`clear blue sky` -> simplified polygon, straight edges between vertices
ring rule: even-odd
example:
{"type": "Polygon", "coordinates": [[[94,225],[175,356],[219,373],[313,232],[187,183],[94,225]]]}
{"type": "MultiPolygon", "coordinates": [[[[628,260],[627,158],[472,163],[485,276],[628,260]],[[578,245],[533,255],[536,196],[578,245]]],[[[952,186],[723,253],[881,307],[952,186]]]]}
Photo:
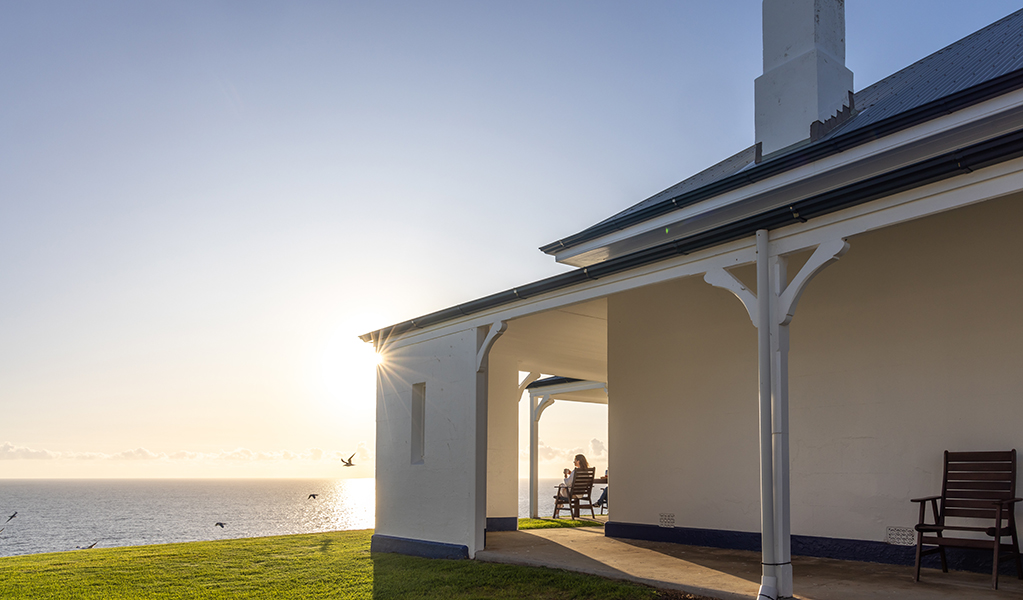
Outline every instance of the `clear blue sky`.
{"type": "MultiPolygon", "coordinates": [[[[94,2],[2,0],[0,4],[0,455],[0,477],[185,476],[371,476],[374,429],[373,359],[357,334],[565,270],[535,248],[601,220],[753,143],[753,79],[761,73],[759,1],[549,2],[94,2]],[[344,470],[336,459],[354,452],[360,467],[344,470]]],[[[1015,1],[851,0],[847,4],[847,63],[861,88],[1019,8],[1015,1]]],[[[543,440],[549,447],[570,449],[589,442],[567,435],[543,440]]]]}

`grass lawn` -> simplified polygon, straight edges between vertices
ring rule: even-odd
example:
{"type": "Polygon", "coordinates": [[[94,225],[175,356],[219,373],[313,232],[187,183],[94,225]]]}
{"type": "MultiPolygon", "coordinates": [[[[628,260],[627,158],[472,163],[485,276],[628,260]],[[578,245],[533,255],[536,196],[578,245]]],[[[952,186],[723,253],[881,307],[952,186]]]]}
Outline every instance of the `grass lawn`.
{"type": "Polygon", "coordinates": [[[552,569],[483,563],[469,560],[431,560],[392,554],[369,554],[371,530],[89,550],[0,558],[0,599],[56,599],[210,599],[233,598],[444,599],[536,598],[541,599],[681,599],[687,596],[628,583],[552,569]]]}
{"type": "Polygon", "coordinates": [[[555,519],[549,519],[541,518],[537,519],[525,518],[520,518],[518,522],[518,530],[536,529],[557,528],[588,527],[602,527],[603,523],[591,520],[555,519]]]}

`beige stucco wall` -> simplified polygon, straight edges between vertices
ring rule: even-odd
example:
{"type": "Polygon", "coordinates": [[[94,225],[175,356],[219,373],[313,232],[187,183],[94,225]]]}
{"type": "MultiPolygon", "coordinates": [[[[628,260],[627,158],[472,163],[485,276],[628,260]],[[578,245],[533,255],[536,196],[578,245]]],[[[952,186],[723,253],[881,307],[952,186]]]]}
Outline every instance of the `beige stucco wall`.
{"type": "MultiPolygon", "coordinates": [[[[1023,197],[1016,195],[850,238],[851,251],[809,283],[791,327],[790,379],[792,474],[792,533],[870,540],[883,540],[886,525],[912,526],[917,515],[908,498],[939,492],[942,450],[1023,449],[1023,257],[1016,242],[1023,219],[1023,197]]],[[[756,348],[756,332],[738,300],[695,277],[612,296],[608,305],[609,440],[615,451],[611,457],[614,521],[657,524],[659,513],[675,513],[676,526],[759,531],[756,348]]]]}
{"type": "Polygon", "coordinates": [[[738,301],[729,293],[709,286],[699,278],[687,278],[610,297],[608,307],[609,446],[615,450],[609,456],[610,491],[613,521],[657,524],[660,513],[675,513],[677,526],[748,530],[759,529],[757,430],[756,332],[738,301]]]}
{"type": "Polygon", "coordinates": [[[390,349],[385,353],[385,363],[378,369],[376,463],[376,533],[406,538],[465,545],[474,553],[473,526],[475,501],[474,486],[474,403],[476,384],[475,361],[476,335],[475,330],[467,330],[402,348],[390,349]],[[411,464],[411,423],[410,408],[413,383],[426,382],[425,452],[423,464],[411,464]]]}

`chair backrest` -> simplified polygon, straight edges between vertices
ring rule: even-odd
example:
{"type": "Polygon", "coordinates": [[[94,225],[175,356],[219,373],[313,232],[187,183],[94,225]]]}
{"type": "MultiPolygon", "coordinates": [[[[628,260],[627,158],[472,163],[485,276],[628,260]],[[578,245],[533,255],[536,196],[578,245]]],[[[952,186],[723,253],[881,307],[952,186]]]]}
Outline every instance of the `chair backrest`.
{"type": "MultiPolygon", "coordinates": [[[[944,452],[944,477],[942,493],[942,517],[949,517],[995,519],[997,512],[991,501],[1015,498],[1016,486],[1016,450],[996,452],[944,452]]],[[[1007,520],[1012,513],[1011,506],[1008,511],[1003,511],[1003,518],[1007,520]]]]}
{"type": "Polygon", "coordinates": [[[590,494],[593,484],[595,468],[577,468],[575,472],[572,483],[571,496],[585,496],[590,494]]]}

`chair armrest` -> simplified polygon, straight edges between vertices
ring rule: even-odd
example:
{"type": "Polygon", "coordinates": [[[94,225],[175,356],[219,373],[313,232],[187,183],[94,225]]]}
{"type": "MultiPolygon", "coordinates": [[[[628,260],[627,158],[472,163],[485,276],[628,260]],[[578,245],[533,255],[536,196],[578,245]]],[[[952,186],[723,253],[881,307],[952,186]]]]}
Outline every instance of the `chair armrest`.
{"type": "Polygon", "coordinates": [[[1023,501],[1023,498],[1010,498],[1012,499],[992,500],[993,504],[998,505],[1000,504],[1004,506],[1006,505],[1010,505],[1017,502],[1023,501]]]}
{"type": "Polygon", "coordinates": [[[912,502],[924,502],[933,500],[937,500],[942,498],[943,497],[939,495],[937,496],[931,496],[919,498],[915,498],[910,500],[912,502]]]}

